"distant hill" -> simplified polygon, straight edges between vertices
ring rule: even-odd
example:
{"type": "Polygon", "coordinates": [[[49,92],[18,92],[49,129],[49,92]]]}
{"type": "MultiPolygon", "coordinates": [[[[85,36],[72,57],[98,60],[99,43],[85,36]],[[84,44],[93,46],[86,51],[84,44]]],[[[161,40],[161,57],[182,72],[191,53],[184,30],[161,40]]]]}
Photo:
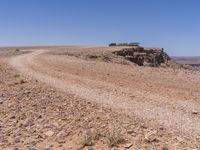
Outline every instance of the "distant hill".
{"type": "Polygon", "coordinates": [[[198,57],[171,57],[173,60],[180,64],[184,64],[189,65],[199,70],[200,70],[200,56],[196,56],[198,57]]]}
{"type": "Polygon", "coordinates": [[[177,62],[182,64],[195,65],[199,65],[200,67],[200,56],[196,57],[172,57],[172,59],[173,59],[177,62]]]}

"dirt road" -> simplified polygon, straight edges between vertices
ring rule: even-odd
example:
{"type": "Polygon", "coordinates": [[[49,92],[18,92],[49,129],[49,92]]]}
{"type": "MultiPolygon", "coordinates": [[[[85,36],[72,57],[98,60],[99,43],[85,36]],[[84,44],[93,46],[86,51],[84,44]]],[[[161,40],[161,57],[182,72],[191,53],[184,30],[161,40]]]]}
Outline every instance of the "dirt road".
{"type": "Polygon", "coordinates": [[[169,129],[177,131],[185,135],[189,138],[197,138],[200,134],[200,110],[199,112],[200,104],[200,73],[186,70],[178,70],[159,68],[140,67],[95,61],[89,61],[72,56],[51,54],[47,50],[33,50],[33,52],[27,54],[16,56],[10,59],[10,64],[24,74],[68,93],[72,93],[78,97],[93,101],[105,106],[115,109],[120,112],[130,115],[135,115],[149,122],[153,122],[161,125],[169,129]]]}

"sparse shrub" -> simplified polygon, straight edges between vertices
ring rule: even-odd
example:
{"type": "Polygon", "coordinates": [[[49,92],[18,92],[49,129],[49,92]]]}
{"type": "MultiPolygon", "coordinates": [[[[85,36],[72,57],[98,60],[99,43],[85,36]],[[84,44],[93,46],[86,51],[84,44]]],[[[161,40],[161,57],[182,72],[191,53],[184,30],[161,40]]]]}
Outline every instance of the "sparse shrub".
{"type": "Polygon", "coordinates": [[[109,46],[117,46],[117,44],[115,43],[110,43],[109,46]]]}
{"type": "Polygon", "coordinates": [[[93,130],[89,130],[84,133],[83,134],[80,141],[81,146],[84,146],[82,147],[87,146],[92,146],[95,142],[95,141],[99,139],[99,133],[98,135],[97,131],[93,130]]]}
{"type": "Polygon", "coordinates": [[[93,129],[91,130],[87,130],[89,131],[84,132],[80,140],[80,143],[81,147],[89,146],[93,146],[95,143],[96,142],[101,139],[110,147],[113,147],[118,145],[121,144],[125,143],[126,141],[120,130],[115,128],[110,128],[112,129],[109,129],[105,131],[105,130],[101,132],[93,129]]]}
{"type": "Polygon", "coordinates": [[[19,49],[14,50],[17,52],[18,52],[21,50],[19,49]]]}
{"type": "Polygon", "coordinates": [[[111,130],[107,133],[107,134],[105,138],[106,138],[106,142],[109,147],[113,147],[126,142],[125,138],[123,136],[119,130],[115,130],[113,129],[111,130]]]}

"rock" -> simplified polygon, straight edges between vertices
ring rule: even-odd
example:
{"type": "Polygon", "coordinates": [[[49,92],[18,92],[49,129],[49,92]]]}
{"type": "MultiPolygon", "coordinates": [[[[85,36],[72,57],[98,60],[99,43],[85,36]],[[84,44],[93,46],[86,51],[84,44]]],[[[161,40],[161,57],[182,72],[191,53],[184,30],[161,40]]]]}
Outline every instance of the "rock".
{"type": "Polygon", "coordinates": [[[165,146],[164,147],[163,145],[162,150],[170,150],[165,146]]]}
{"type": "Polygon", "coordinates": [[[45,131],[45,135],[49,137],[53,136],[54,134],[55,133],[51,130],[50,130],[46,132],[45,131]]]}
{"type": "Polygon", "coordinates": [[[38,114],[36,115],[37,119],[41,119],[42,117],[42,115],[40,114],[38,114]]]}
{"type": "Polygon", "coordinates": [[[148,142],[153,142],[157,140],[156,138],[157,136],[157,131],[152,131],[148,132],[145,136],[145,141],[148,142]]]}
{"type": "Polygon", "coordinates": [[[22,84],[26,83],[26,80],[25,82],[22,78],[20,81],[20,84],[22,84]]]}
{"type": "Polygon", "coordinates": [[[15,115],[13,115],[9,118],[11,119],[15,119],[16,118],[15,115]]]}
{"type": "Polygon", "coordinates": [[[51,150],[53,147],[53,145],[49,145],[45,147],[45,150],[51,150]]]}
{"type": "Polygon", "coordinates": [[[63,131],[57,134],[57,142],[61,144],[61,143],[65,143],[66,142],[66,138],[68,135],[68,133],[66,133],[63,131]]]}
{"type": "Polygon", "coordinates": [[[23,127],[33,126],[34,125],[33,120],[29,119],[28,118],[25,122],[24,124],[23,122],[23,127]]]}
{"type": "Polygon", "coordinates": [[[27,95],[31,93],[30,91],[26,90],[25,89],[24,94],[28,94],[27,95]]]}
{"type": "Polygon", "coordinates": [[[89,149],[87,150],[93,150],[95,149],[91,146],[86,147],[89,149]]]}
{"type": "Polygon", "coordinates": [[[128,130],[127,133],[130,134],[134,133],[134,131],[132,130],[128,130]]]}
{"type": "Polygon", "coordinates": [[[144,123],[143,124],[142,123],[140,127],[146,129],[148,128],[144,123]]]}
{"type": "Polygon", "coordinates": [[[126,134],[129,134],[134,137],[138,134],[134,131],[132,130],[130,130],[126,132],[128,133],[126,134]]]}
{"type": "Polygon", "coordinates": [[[120,51],[117,51],[113,52],[114,54],[122,56],[126,59],[134,63],[139,65],[140,66],[146,66],[157,67],[164,63],[164,64],[171,60],[171,58],[166,54],[162,48],[149,48],[151,49],[141,47],[139,46],[132,46],[134,47],[124,49],[120,51]]]}
{"type": "Polygon", "coordinates": [[[133,144],[131,143],[127,143],[129,144],[124,145],[124,148],[129,149],[131,147],[132,147],[133,144]]]}
{"type": "Polygon", "coordinates": [[[61,144],[66,142],[65,138],[63,137],[58,137],[57,140],[58,143],[61,144]]]}
{"type": "Polygon", "coordinates": [[[183,143],[184,141],[182,138],[178,137],[176,137],[176,138],[179,143],[183,143]]]}
{"type": "Polygon", "coordinates": [[[37,142],[33,140],[31,140],[27,142],[27,146],[32,149],[37,145],[37,142]]]}
{"type": "Polygon", "coordinates": [[[20,150],[16,147],[14,147],[13,150],[20,150]]]}
{"type": "Polygon", "coordinates": [[[7,107],[8,105],[8,108],[12,107],[12,104],[10,103],[8,103],[7,107]]]}
{"type": "Polygon", "coordinates": [[[195,115],[199,113],[200,112],[194,110],[193,109],[192,114],[196,114],[195,115]]]}
{"type": "Polygon", "coordinates": [[[40,134],[36,136],[36,139],[45,139],[45,135],[40,134]]]}
{"type": "Polygon", "coordinates": [[[15,143],[20,143],[20,137],[16,137],[15,139],[15,143]]]}

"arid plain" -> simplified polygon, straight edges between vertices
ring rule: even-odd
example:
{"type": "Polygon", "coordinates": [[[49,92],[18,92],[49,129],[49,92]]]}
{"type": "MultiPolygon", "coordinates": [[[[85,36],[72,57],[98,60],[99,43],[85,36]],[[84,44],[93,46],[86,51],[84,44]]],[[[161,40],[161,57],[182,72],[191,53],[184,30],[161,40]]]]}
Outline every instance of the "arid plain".
{"type": "Polygon", "coordinates": [[[157,67],[139,66],[120,56],[114,54],[113,52],[122,50],[127,47],[118,46],[114,47],[74,47],[42,47],[0,48],[0,149],[62,149],[72,150],[81,149],[100,150],[113,149],[159,149],[164,150],[189,149],[200,149],[200,71],[178,67],[161,66],[157,67]]]}

